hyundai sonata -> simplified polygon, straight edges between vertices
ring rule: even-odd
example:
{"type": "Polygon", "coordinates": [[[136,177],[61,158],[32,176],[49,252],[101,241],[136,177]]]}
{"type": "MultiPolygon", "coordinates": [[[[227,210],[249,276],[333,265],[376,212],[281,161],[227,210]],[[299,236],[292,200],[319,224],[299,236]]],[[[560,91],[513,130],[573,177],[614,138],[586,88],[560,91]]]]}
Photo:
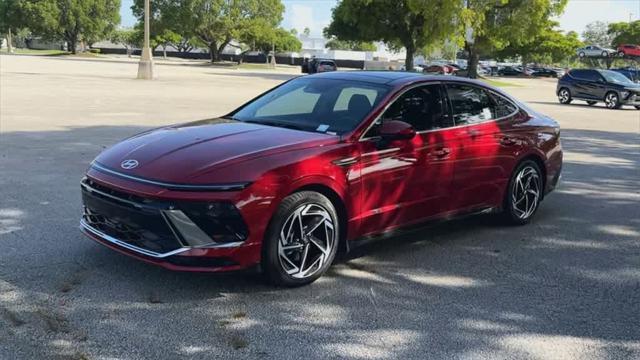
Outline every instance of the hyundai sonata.
{"type": "Polygon", "coordinates": [[[363,241],[433,220],[477,213],[496,212],[512,224],[525,224],[532,218],[544,196],[555,188],[561,174],[562,156],[558,123],[534,111],[503,92],[479,82],[447,76],[429,76],[404,72],[348,72],[325,73],[295,78],[255,98],[225,116],[147,131],[125,140],[105,150],[91,164],[81,183],[84,207],[81,229],[91,238],[115,250],[173,270],[198,271],[227,271],[259,266],[274,284],[293,286],[311,283],[325,272],[339,251],[347,251],[363,241]]]}

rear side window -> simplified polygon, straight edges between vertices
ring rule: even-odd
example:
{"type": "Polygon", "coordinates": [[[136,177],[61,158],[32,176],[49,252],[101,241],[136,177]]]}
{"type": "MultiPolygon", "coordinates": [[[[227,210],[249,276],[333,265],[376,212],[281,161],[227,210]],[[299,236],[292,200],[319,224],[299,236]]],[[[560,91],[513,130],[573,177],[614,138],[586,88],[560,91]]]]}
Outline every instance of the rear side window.
{"type": "Polygon", "coordinates": [[[494,113],[496,118],[501,118],[506,117],[514,113],[519,109],[512,102],[502,96],[492,92],[491,96],[494,102],[495,109],[494,113]]]}
{"type": "Polygon", "coordinates": [[[461,125],[479,123],[496,118],[494,104],[489,94],[484,90],[480,88],[472,86],[459,84],[447,84],[447,91],[452,107],[453,118],[456,125],[461,125]]]}

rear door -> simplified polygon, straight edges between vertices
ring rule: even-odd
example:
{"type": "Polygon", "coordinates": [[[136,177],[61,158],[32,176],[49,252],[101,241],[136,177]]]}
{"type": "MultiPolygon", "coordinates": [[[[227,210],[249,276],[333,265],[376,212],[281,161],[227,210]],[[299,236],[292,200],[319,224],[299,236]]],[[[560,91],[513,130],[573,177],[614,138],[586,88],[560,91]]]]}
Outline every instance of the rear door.
{"type": "Polygon", "coordinates": [[[512,122],[518,117],[519,109],[507,99],[484,88],[462,83],[451,83],[446,85],[455,124],[455,133],[458,143],[452,188],[454,192],[451,198],[452,210],[461,211],[477,208],[499,206],[515,161],[514,154],[523,143],[513,131],[512,122]]]}

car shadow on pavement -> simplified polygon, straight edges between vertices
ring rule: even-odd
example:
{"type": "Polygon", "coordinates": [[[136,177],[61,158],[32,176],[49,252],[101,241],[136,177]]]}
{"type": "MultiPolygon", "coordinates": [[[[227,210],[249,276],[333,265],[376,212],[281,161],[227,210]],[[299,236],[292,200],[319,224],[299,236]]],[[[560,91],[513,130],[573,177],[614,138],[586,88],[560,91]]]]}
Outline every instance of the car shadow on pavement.
{"type": "Polygon", "coordinates": [[[291,289],[269,287],[256,273],[216,274],[176,273],[145,264],[102,247],[81,235],[77,227],[81,211],[79,181],[92,158],[107,146],[146,128],[130,126],[73,128],[47,132],[4,132],[0,144],[0,228],[0,242],[5,250],[0,255],[0,340],[23,357],[65,356],[171,358],[297,358],[305,350],[307,358],[344,358],[511,358],[534,357],[615,358],[639,356],[640,342],[638,338],[640,266],[640,220],[639,193],[640,143],[638,134],[562,129],[565,154],[562,186],[546,198],[531,224],[518,227],[504,226],[493,216],[477,216],[440,224],[366,245],[345,260],[337,263],[326,276],[310,286],[291,289]]]}

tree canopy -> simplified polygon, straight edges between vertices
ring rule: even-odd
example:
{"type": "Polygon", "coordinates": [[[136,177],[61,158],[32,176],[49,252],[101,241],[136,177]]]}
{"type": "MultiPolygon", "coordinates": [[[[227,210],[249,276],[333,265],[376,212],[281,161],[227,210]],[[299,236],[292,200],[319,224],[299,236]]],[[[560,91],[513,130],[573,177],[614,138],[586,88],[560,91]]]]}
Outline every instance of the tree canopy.
{"type": "Polygon", "coordinates": [[[627,22],[609,23],[607,31],[608,35],[611,37],[611,41],[612,45],[617,46],[623,44],[640,44],[640,19],[632,22],[627,22]]]}
{"type": "Polygon", "coordinates": [[[461,1],[441,0],[343,0],[334,8],[332,21],[324,32],[328,35],[334,36],[344,41],[382,41],[392,48],[398,49],[403,47],[406,51],[405,67],[409,70],[413,69],[413,58],[417,51],[442,40],[456,29],[454,20],[461,7],[461,1]]]}
{"type": "Polygon", "coordinates": [[[328,48],[332,50],[340,50],[363,51],[377,51],[377,46],[373,42],[357,41],[340,40],[340,39],[333,37],[325,44],[325,48],[328,48]]]}
{"type": "Polygon", "coordinates": [[[460,17],[465,30],[465,47],[469,54],[469,77],[476,77],[477,66],[480,56],[497,53],[509,46],[522,48],[531,42],[535,42],[542,32],[547,30],[549,18],[555,15],[560,14],[566,5],[567,0],[466,0],[465,5],[460,17]]]}
{"type": "Polygon", "coordinates": [[[609,33],[609,29],[607,23],[600,21],[596,21],[586,25],[585,29],[582,33],[583,41],[588,45],[597,45],[605,47],[610,47],[613,39],[613,35],[609,33]]]}
{"type": "MultiPolygon", "coordinates": [[[[234,39],[250,38],[247,32],[257,31],[255,29],[267,29],[273,32],[282,19],[284,7],[280,0],[185,0],[181,1],[169,0],[155,0],[151,2],[154,32],[160,33],[167,28],[187,39],[193,37],[201,41],[209,49],[211,56],[211,61],[218,61],[222,50],[234,39]]],[[[136,0],[133,7],[134,12],[141,20],[143,13],[143,0],[136,0]]]]}
{"type": "Polygon", "coordinates": [[[20,12],[20,18],[22,25],[27,27],[36,35],[49,39],[64,39],[70,52],[76,53],[76,47],[79,40],[89,44],[107,37],[115,28],[120,21],[120,0],[16,0],[17,5],[20,12]]]}

